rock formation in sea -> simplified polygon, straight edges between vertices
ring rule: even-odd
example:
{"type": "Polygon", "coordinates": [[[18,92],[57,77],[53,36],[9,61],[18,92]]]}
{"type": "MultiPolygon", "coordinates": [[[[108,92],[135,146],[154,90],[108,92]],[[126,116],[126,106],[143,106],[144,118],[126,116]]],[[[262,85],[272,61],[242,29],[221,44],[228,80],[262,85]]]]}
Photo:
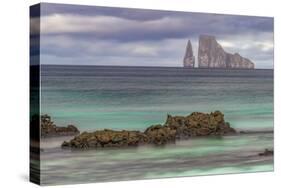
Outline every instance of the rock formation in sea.
{"type": "Polygon", "coordinates": [[[66,127],[59,127],[54,124],[55,123],[51,121],[51,117],[49,115],[45,114],[46,115],[41,115],[40,123],[41,127],[41,135],[42,137],[57,136],[69,136],[76,135],[80,133],[78,129],[73,125],[69,125],[66,127]]]}
{"type": "Polygon", "coordinates": [[[265,149],[263,152],[258,154],[260,156],[273,156],[274,152],[272,148],[272,150],[270,149],[265,149]]]}
{"type": "Polygon", "coordinates": [[[248,59],[243,57],[237,53],[232,54],[224,51],[224,50],[221,45],[217,42],[215,37],[213,36],[204,35],[200,35],[199,38],[198,60],[198,67],[201,68],[227,68],[234,69],[232,68],[245,69],[254,69],[255,67],[254,63],[252,62],[248,59]]]}
{"type": "Polygon", "coordinates": [[[229,123],[225,122],[223,113],[216,111],[209,114],[205,113],[195,112],[187,116],[174,116],[168,115],[166,121],[163,125],[153,125],[147,128],[144,132],[124,130],[120,131],[105,129],[92,132],[84,132],[69,141],[65,141],[61,144],[63,148],[75,148],[84,149],[93,148],[116,147],[122,147],[137,146],[147,144],[160,145],[164,145],[168,143],[174,143],[178,139],[187,139],[191,137],[203,136],[216,135],[223,135],[237,133],[234,129],[230,127],[229,123]]]}
{"type": "Polygon", "coordinates": [[[195,62],[195,58],[193,54],[193,51],[192,46],[190,40],[188,40],[188,43],[187,43],[185,55],[183,61],[183,66],[189,68],[194,68],[195,62]]]}

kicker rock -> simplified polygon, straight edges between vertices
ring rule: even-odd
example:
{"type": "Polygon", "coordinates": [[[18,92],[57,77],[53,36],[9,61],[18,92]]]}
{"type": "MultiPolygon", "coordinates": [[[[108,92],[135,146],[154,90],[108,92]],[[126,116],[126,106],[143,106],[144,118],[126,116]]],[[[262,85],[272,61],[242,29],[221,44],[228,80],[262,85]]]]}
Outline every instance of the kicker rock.
{"type": "Polygon", "coordinates": [[[231,68],[250,69],[254,69],[254,63],[250,61],[250,60],[239,55],[238,53],[232,54],[225,52],[221,45],[217,42],[215,36],[201,35],[199,38],[198,60],[198,64],[199,68],[228,68],[233,69],[231,68]]]}
{"type": "Polygon", "coordinates": [[[254,63],[249,60],[250,59],[244,58],[237,53],[233,54],[231,54],[227,53],[227,58],[226,60],[228,69],[229,68],[238,68],[249,69],[253,69],[255,68],[254,63]]]}
{"type": "Polygon", "coordinates": [[[195,58],[193,54],[192,46],[190,40],[188,40],[188,43],[186,48],[186,52],[184,57],[183,62],[184,67],[193,68],[194,68],[195,62],[195,58]]]}

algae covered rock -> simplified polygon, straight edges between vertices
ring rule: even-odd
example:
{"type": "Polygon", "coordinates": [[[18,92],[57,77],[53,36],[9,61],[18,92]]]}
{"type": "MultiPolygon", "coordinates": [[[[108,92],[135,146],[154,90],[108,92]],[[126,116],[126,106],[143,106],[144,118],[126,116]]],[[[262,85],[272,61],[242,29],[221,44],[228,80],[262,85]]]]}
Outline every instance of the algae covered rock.
{"type": "Polygon", "coordinates": [[[176,130],[171,128],[167,126],[158,125],[154,125],[147,128],[144,133],[148,138],[148,143],[154,144],[157,145],[162,145],[168,143],[175,142],[176,136],[176,130]]]}
{"type": "Polygon", "coordinates": [[[137,146],[143,144],[147,142],[147,136],[139,131],[127,131],[125,130],[121,131],[117,131],[108,129],[104,129],[104,130],[95,131],[90,133],[86,132],[84,132],[77,136],[73,139],[68,142],[65,141],[62,145],[62,147],[83,148],[92,148],[111,147],[118,147],[137,146]]]}
{"type": "Polygon", "coordinates": [[[198,136],[221,135],[229,134],[237,132],[232,128],[231,128],[228,122],[225,122],[223,113],[216,111],[209,114],[208,113],[194,112],[187,116],[174,116],[168,115],[166,121],[164,125],[159,124],[150,126],[143,132],[137,131],[132,131],[124,130],[120,131],[107,129],[94,131],[95,132],[84,132],[74,138],[68,142],[66,141],[62,143],[62,147],[77,148],[85,149],[90,148],[120,147],[137,146],[147,144],[151,144],[156,146],[163,145],[170,143],[175,143],[177,139],[186,139],[192,137],[198,136]]]}
{"type": "Polygon", "coordinates": [[[219,111],[216,111],[209,114],[208,113],[194,112],[187,116],[174,116],[168,115],[167,118],[165,125],[171,128],[176,130],[176,135],[178,138],[196,136],[220,135],[222,135],[231,133],[235,133],[234,129],[230,127],[229,123],[224,121],[224,114],[219,111]]]}
{"type": "Polygon", "coordinates": [[[55,125],[53,121],[51,121],[51,117],[49,115],[45,114],[46,115],[41,115],[40,119],[41,131],[41,135],[42,137],[59,136],[70,136],[74,135],[79,134],[79,130],[73,125],[69,125],[66,127],[60,127],[55,125]]]}

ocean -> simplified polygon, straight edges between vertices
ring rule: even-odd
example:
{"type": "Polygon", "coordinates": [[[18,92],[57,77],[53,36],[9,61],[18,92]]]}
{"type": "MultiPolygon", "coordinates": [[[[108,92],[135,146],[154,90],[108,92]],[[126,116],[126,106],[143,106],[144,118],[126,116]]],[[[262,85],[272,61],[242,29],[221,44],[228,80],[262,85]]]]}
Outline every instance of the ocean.
{"type": "Polygon", "coordinates": [[[164,123],[168,114],[175,115],[188,115],[195,111],[208,113],[217,110],[222,111],[225,115],[225,119],[235,130],[260,131],[256,134],[198,138],[180,141],[175,144],[162,147],[143,147],[123,149],[115,149],[80,151],[63,150],[59,147],[63,140],[72,139],[68,137],[41,139],[42,144],[41,161],[41,178],[42,184],[59,184],[125,180],[155,178],[186,176],[265,171],[273,171],[273,157],[261,157],[257,154],[267,148],[273,148],[273,114],[273,70],[259,69],[252,70],[200,69],[187,69],[179,67],[132,67],[110,66],[77,66],[41,65],[41,113],[50,115],[57,126],[73,124],[81,131],[91,131],[103,129],[125,130],[138,130],[142,131],[150,125],[164,123]]]}

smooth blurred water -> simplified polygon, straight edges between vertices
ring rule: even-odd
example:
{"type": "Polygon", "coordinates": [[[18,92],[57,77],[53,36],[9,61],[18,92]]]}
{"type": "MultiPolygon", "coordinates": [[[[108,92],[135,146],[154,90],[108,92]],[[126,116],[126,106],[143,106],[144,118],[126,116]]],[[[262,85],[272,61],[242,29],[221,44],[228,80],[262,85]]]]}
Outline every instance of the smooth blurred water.
{"type": "MultiPolygon", "coordinates": [[[[187,115],[194,111],[207,112],[219,110],[225,114],[225,119],[235,128],[241,130],[273,130],[273,70],[242,70],[194,69],[147,67],[113,67],[91,66],[49,66],[43,65],[41,69],[41,111],[50,115],[56,124],[62,126],[69,124],[74,124],[81,130],[94,130],[107,128],[116,129],[129,129],[142,130],[153,124],[164,123],[167,114],[178,115],[187,115]]],[[[240,135],[203,137],[178,141],[174,144],[158,147],[144,146],[135,148],[119,149],[103,149],[84,151],[78,151],[64,150],[60,148],[61,143],[73,137],[66,137],[41,139],[41,183],[47,185],[128,180],[139,179],[173,177],[220,174],[268,171],[273,171],[273,156],[263,157],[257,155],[266,148],[273,149],[273,133],[261,133],[240,135]]]]}
{"type": "Polygon", "coordinates": [[[41,111],[50,115],[58,125],[74,124],[81,130],[92,130],[108,128],[119,129],[133,129],[142,130],[153,124],[164,123],[167,114],[178,115],[187,115],[195,111],[208,112],[219,110],[223,112],[227,121],[229,121],[234,128],[243,129],[273,129],[273,70],[241,70],[195,69],[148,67],[116,67],[94,66],[49,66],[43,65],[41,68],[41,111]]]}
{"type": "Polygon", "coordinates": [[[258,156],[258,153],[263,152],[264,148],[273,148],[273,136],[271,132],[265,134],[239,135],[219,137],[197,138],[187,140],[177,141],[176,144],[167,145],[163,147],[142,146],[137,148],[117,149],[103,149],[84,151],[79,151],[63,150],[59,147],[63,140],[67,140],[71,137],[45,139],[41,140],[42,144],[43,152],[41,152],[41,182],[46,185],[84,183],[94,182],[109,181],[133,180],[140,179],[174,177],[221,174],[255,172],[273,171],[273,156],[264,157],[258,156]]]}

